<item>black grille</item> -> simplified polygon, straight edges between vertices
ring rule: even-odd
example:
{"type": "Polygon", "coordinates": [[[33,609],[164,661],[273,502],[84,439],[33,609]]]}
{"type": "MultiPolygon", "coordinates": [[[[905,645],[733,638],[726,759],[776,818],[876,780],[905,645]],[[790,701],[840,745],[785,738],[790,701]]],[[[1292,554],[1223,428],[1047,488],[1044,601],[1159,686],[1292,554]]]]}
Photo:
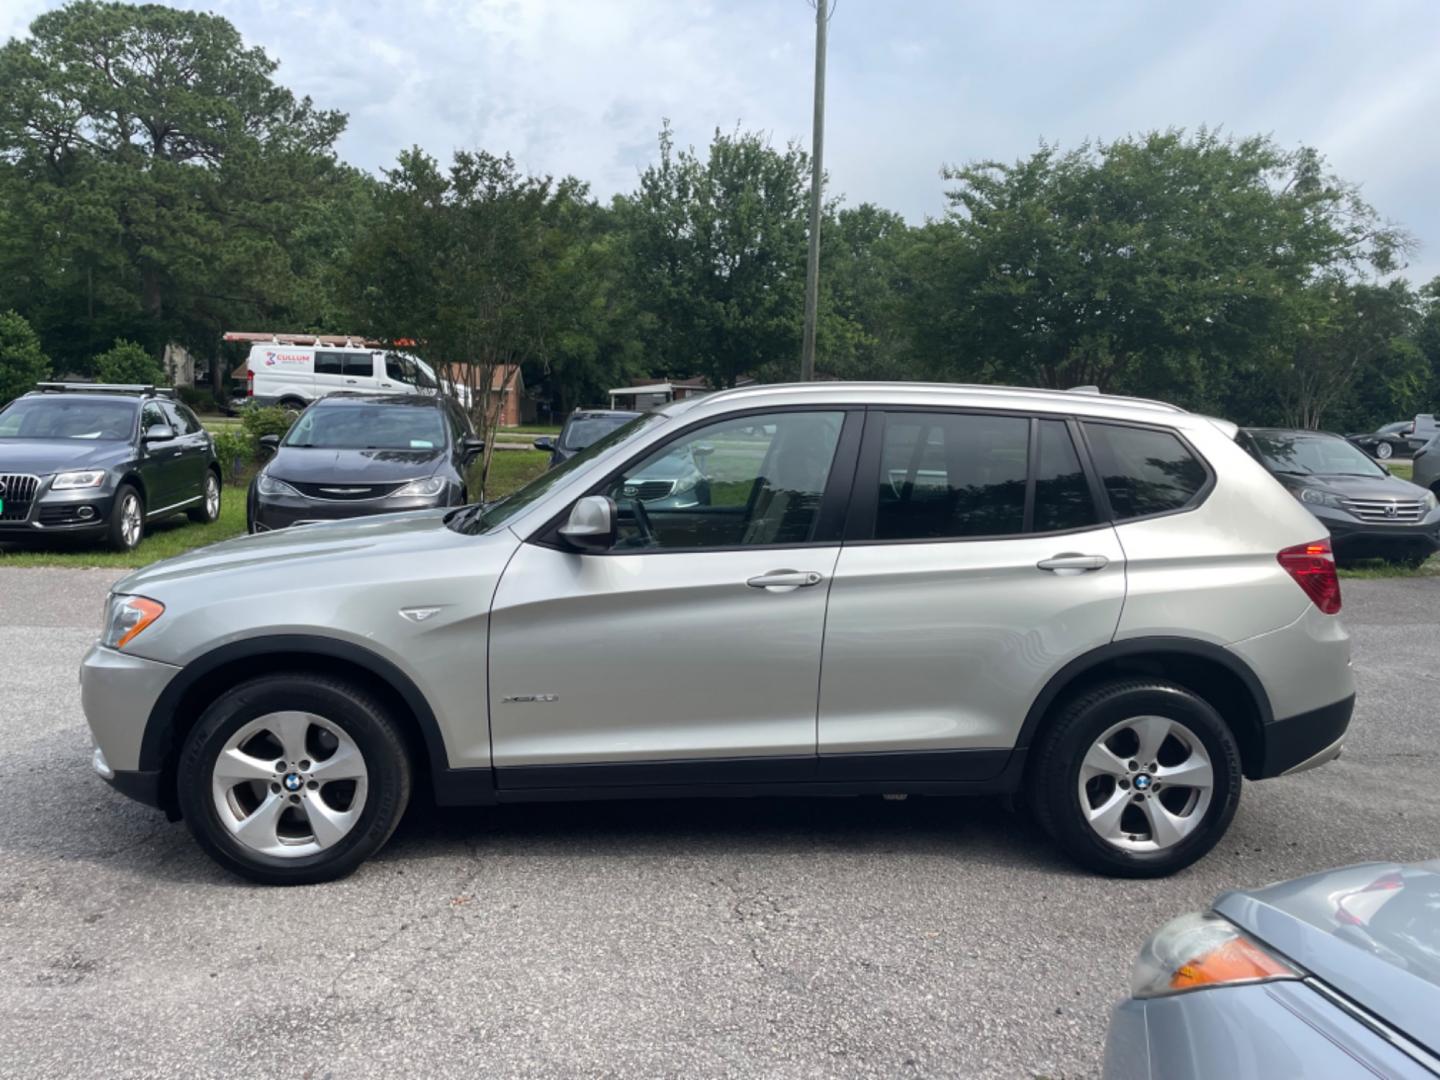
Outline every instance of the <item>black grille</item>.
{"type": "Polygon", "coordinates": [[[24,521],[28,519],[35,493],[39,485],[38,477],[32,475],[14,474],[0,474],[0,502],[4,503],[0,510],[0,521],[24,521]]]}
{"type": "Polygon", "coordinates": [[[670,495],[674,487],[674,481],[668,480],[652,480],[627,483],[623,487],[622,494],[627,497],[648,501],[664,498],[670,495]]]}
{"type": "Polygon", "coordinates": [[[320,483],[305,483],[286,481],[303,495],[310,498],[333,501],[358,501],[385,497],[402,487],[400,483],[380,484],[348,483],[343,481],[320,483]]]}

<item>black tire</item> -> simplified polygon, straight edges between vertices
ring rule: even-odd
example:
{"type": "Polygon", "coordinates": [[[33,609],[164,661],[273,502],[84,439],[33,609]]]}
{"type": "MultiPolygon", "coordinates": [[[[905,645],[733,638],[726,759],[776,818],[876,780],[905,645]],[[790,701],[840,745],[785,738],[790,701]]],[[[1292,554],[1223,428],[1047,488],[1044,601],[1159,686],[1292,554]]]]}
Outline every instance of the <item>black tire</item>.
{"type": "Polygon", "coordinates": [[[219,519],[223,496],[223,487],[217,470],[207,468],[205,480],[202,489],[202,502],[199,508],[186,511],[190,521],[200,524],[211,524],[219,519]],[[214,485],[213,513],[211,509],[210,488],[214,485]]]}
{"type": "Polygon", "coordinates": [[[361,689],[337,678],[300,674],[280,674],[258,677],[228,690],[207,708],[184,742],[177,770],[177,795],[182,814],[199,845],[224,868],[260,884],[301,886],[345,877],[384,845],[399,823],[410,799],[413,770],[402,735],[382,704],[361,689]],[[353,826],[338,842],[313,854],[285,857],[257,852],[234,837],[221,820],[212,791],[212,769],[227,740],[251,721],[275,712],[307,711],[342,729],[360,751],[367,774],[365,801],[353,826]]]}
{"type": "Polygon", "coordinates": [[[123,483],[116,489],[107,530],[107,544],[113,550],[120,552],[129,552],[139,545],[145,534],[145,501],[137,489],[129,484],[123,483]],[[127,528],[126,521],[132,505],[138,517],[138,527],[127,528]]]}
{"type": "MultiPolygon", "coordinates": [[[[1032,806],[1040,824],[1065,854],[1082,866],[1103,875],[1130,878],[1164,877],[1194,863],[1215,846],[1229,827],[1239,803],[1242,775],[1239,748],[1231,731],[1212,706],[1183,687],[1156,680],[1124,680],[1104,684],[1066,702],[1053,715],[1036,746],[1029,773],[1032,806]],[[1213,781],[1209,804],[1190,833],[1169,848],[1152,851],[1127,850],[1103,839],[1088,823],[1082,810],[1080,786],[1081,765],[1090,749],[1107,730],[1128,718],[1158,716],[1183,725],[1201,744],[1210,761],[1213,781]]],[[[1152,791],[1146,797],[1160,799],[1152,791]]]]}

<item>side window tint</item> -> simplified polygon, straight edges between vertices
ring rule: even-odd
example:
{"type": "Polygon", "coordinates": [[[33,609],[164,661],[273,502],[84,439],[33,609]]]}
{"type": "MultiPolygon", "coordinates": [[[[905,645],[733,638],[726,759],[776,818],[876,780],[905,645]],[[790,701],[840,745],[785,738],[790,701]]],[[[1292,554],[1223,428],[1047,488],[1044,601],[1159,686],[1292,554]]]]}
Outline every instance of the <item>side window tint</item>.
{"type": "Polygon", "coordinates": [[[1187,506],[1206,482],[1206,469],[1175,435],[1162,431],[1091,422],[1086,422],[1085,427],[1096,466],[1117,519],[1127,519],[1178,510],[1187,506]]]}
{"type": "Polygon", "coordinates": [[[875,538],[883,540],[933,539],[1018,534],[1024,529],[1029,428],[1028,419],[970,414],[896,413],[885,415],[881,455],[875,538]]]}
{"type": "Polygon", "coordinates": [[[346,353],[344,357],[343,371],[346,376],[354,378],[374,378],[374,353],[346,353]]]}
{"type": "Polygon", "coordinates": [[[164,406],[166,422],[170,424],[178,435],[185,435],[192,434],[199,430],[199,424],[192,424],[183,407],[173,404],[164,406]]]}
{"type": "Polygon", "coordinates": [[[322,352],[316,351],[314,362],[314,372],[318,375],[342,375],[345,355],[337,352],[322,352]]]}
{"type": "Polygon", "coordinates": [[[822,499],[844,419],[842,412],[795,412],[743,417],[713,424],[681,437],[627,470],[606,492],[615,502],[619,513],[619,549],[694,548],[802,544],[814,541],[822,499]]]}
{"type": "Polygon", "coordinates": [[[145,404],[142,410],[141,430],[142,434],[157,425],[172,426],[171,421],[157,403],[151,402],[145,404]]]}
{"type": "Polygon", "coordinates": [[[1099,523],[1098,517],[1090,489],[1068,430],[1063,421],[1041,420],[1039,424],[1038,454],[1035,472],[1035,498],[1032,528],[1034,532],[1046,532],[1081,528],[1099,523]]]}

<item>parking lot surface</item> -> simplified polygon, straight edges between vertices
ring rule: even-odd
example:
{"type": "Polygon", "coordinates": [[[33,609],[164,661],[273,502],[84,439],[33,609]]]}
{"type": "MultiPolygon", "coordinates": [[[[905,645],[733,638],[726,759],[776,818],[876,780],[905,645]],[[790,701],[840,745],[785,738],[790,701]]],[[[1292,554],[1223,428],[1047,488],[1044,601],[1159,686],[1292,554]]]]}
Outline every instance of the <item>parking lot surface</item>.
{"type": "Polygon", "coordinates": [[[184,826],[114,794],[92,775],[76,680],[77,662],[97,631],[112,571],[0,569],[0,1076],[774,1076],[1088,1076],[1098,1070],[1109,1004],[1124,994],[1131,960],[1145,935],[1172,916],[1207,904],[1217,892],[1362,860],[1415,860],[1440,855],[1436,700],[1440,698],[1440,580],[1345,581],[1345,617],[1354,638],[1360,704],[1344,758],[1309,774],[1247,786],[1231,834],[1200,865],[1164,882],[1118,882],[1084,875],[1059,859],[1032,824],[990,800],[761,800],[581,804],[412,812],[386,849],[343,883],[287,890],[252,887],[224,874],[197,850],[184,826]]]}

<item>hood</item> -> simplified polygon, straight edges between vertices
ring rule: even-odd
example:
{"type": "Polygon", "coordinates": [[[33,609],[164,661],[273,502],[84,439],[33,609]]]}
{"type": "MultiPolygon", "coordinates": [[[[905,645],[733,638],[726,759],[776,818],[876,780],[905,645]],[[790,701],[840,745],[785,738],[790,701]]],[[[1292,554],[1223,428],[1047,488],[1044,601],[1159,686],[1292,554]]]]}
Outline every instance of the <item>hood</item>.
{"type": "Polygon", "coordinates": [[[145,594],[154,587],[213,574],[253,570],[303,575],[305,564],[321,560],[328,564],[341,560],[375,557],[420,558],[429,550],[476,540],[447,528],[444,520],[453,510],[437,509],[353,518],[250,535],[216,543],[134,571],[113,586],[115,592],[145,594]]]}
{"type": "Polygon", "coordinates": [[[447,453],[444,447],[413,450],[378,449],[362,450],[340,450],[292,447],[282,447],[265,467],[266,472],[276,479],[306,483],[347,482],[392,483],[429,477],[445,458],[447,453]]]}
{"type": "Polygon", "coordinates": [[[1216,901],[1215,910],[1434,1053],[1440,1052],[1440,1031],[1434,1020],[1440,1013],[1440,861],[1410,865],[1373,863],[1333,870],[1245,892],[1229,892],[1216,901]]]}
{"type": "Polygon", "coordinates": [[[0,473],[28,473],[42,476],[66,470],[106,467],[132,454],[130,443],[117,440],[57,439],[0,439],[0,473]]]}
{"type": "Polygon", "coordinates": [[[1394,476],[1355,476],[1340,474],[1320,474],[1294,475],[1280,473],[1275,476],[1288,488],[1297,489],[1309,487],[1323,489],[1348,498],[1367,499],[1398,499],[1411,500],[1423,498],[1427,492],[1425,488],[1394,476]]]}

